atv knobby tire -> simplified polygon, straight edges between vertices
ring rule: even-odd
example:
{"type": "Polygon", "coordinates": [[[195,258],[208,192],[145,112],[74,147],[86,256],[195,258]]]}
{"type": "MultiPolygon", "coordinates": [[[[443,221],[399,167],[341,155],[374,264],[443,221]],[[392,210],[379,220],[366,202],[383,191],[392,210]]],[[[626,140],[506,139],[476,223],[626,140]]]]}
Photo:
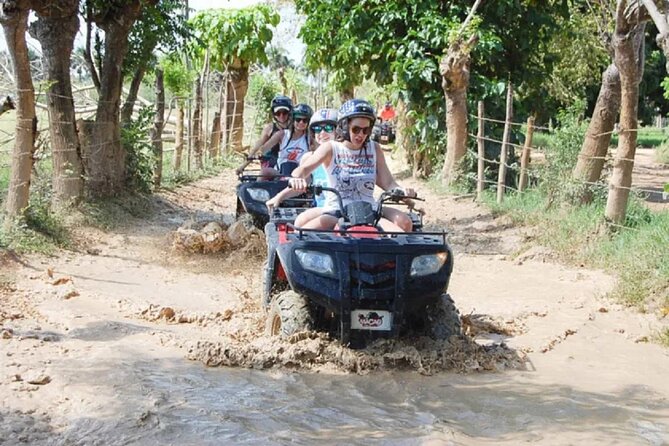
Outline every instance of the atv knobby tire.
{"type": "Polygon", "coordinates": [[[291,290],[286,290],[275,296],[271,303],[266,324],[266,333],[271,336],[275,336],[288,337],[300,332],[312,330],[313,322],[308,302],[305,297],[291,290]]]}
{"type": "Polygon", "coordinates": [[[426,308],[426,314],[425,323],[426,335],[435,340],[445,340],[454,335],[462,335],[462,324],[459,312],[449,294],[442,294],[435,302],[426,308]]]}

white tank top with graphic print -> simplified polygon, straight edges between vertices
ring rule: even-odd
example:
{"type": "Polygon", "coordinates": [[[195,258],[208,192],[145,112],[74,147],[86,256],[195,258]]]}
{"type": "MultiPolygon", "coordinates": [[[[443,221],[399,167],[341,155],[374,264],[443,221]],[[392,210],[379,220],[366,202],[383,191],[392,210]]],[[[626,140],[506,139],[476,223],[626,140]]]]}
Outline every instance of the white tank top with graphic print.
{"type": "MultiPolygon", "coordinates": [[[[374,204],[375,202],[373,195],[376,181],[376,153],[374,145],[368,141],[361,150],[352,150],[348,148],[341,142],[332,141],[332,160],[326,170],[330,187],[339,190],[344,206],[355,201],[365,201],[374,204]]],[[[337,198],[333,193],[327,194],[326,202],[324,207],[326,211],[339,209],[337,198]]]]}
{"type": "Polygon", "coordinates": [[[280,149],[277,162],[278,169],[286,162],[290,162],[299,163],[303,155],[309,151],[306,134],[295,140],[291,140],[291,131],[284,131],[284,135],[280,145],[280,149]]]}

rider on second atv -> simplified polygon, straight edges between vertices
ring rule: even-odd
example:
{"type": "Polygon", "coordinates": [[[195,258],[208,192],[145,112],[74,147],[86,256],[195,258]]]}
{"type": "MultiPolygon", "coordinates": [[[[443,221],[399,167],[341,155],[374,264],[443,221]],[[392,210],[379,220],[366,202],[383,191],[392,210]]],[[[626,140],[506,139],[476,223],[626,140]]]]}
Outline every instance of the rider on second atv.
{"type": "MultiPolygon", "coordinates": [[[[360,99],[353,99],[344,103],[339,109],[338,116],[337,140],[327,142],[318,147],[315,152],[296,169],[292,173],[293,178],[289,180],[290,186],[297,191],[305,191],[307,186],[307,177],[322,163],[327,173],[329,187],[337,189],[341,195],[344,206],[355,201],[365,201],[376,205],[373,195],[375,184],[384,190],[401,188],[392,175],[387,165],[383,152],[378,144],[370,139],[371,130],[376,118],[375,110],[367,101],[360,99]]],[[[336,196],[328,194],[325,205],[320,211],[320,215],[303,224],[302,228],[321,229],[333,229],[340,218],[340,211],[336,196]]],[[[384,207],[379,226],[385,231],[412,231],[412,221],[406,213],[391,207],[384,207]]],[[[403,193],[407,196],[416,196],[415,191],[407,187],[403,193]]],[[[300,227],[300,221],[296,221],[296,226],[300,227]]]]}
{"type": "MultiPolygon", "coordinates": [[[[272,122],[265,125],[258,140],[254,145],[249,154],[250,157],[254,156],[261,148],[274,134],[291,126],[293,107],[292,101],[289,97],[282,95],[276,95],[271,102],[272,122]]],[[[261,161],[262,168],[272,168],[276,166],[276,162],[280,148],[278,143],[262,154],[267,158],[261,161]]],[[[244,169],[250,162],[246,161],[235,171],[238,175],[242,173],[244,169]]]]}
{"type": "MultiPolygon", "coordinates": [[[[318,110],[313,114],[309,124],[309,133],[312,144],[311,151],[315,150],[319,145],[334,139],[337,122],[337,110],[328,108],[323,108],[318,110]]],[[[285,200],[300,195],[300,193],[289,187],[288,187],[266,202],[266,204],[269,210],[279,206],[285,200]]],[[[318,207],[322,207],[325,202],[325,196],[322,194],[315,198],[317,208],[312,208],[307,210],[298,216],[298,222],[305,222],[320,215],[318,207]]],[[[324,186],[328,186],[327,179],[327,174],[321,164],[320,166],[312,172],[312,184],[324,186]]],[[[314,152],[309,152],[302,157],[300,164],[303,164],[314,152]]]]}

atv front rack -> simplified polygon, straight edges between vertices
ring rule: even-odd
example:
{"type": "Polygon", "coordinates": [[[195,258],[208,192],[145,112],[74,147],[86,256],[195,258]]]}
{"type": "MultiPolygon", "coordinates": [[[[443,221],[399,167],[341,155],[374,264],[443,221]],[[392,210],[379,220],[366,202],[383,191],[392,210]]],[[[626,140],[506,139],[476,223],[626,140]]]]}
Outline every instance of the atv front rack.
{"type": "MultiPolygon", "coordinates": [[[[359,234],[368,236],[371,232],[360,230],[338,230],[308,229],[294,226],[292,223],[287,223],[287,227],[293,230],[300,240],[309,240],[320,241],[328,239],[335,240],[334,237],[340,240],[347,235],[359,234]]],[[[407,243],[414,243],[421,242],[423,243],[446,244],[446,238],[447,234],[445,231],[437,232],[414,232],[392,231],[379,231],[378,234],[381,239],[388,238],[395,239],[400,238],[405,239],[407,243]],[[441,239],[435,239],[437,237],[441,239]]]]}

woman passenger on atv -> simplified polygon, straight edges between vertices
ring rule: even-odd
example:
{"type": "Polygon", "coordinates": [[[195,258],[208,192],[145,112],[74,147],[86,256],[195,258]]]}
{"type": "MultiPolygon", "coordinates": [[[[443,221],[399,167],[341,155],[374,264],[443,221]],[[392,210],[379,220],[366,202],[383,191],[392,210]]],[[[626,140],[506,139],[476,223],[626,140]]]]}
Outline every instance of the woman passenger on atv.
{"type": "MultiPolygon", "coordinates": [[[[293,122],[291,121],[293,108],[292,100],[288,97],[283,95],[276,95],[271,102],[271,107],[273,122],[265,125],[258,140],[249,153],[249,156],[254,156],[267,141],[275,134],[281,130],[289,128],[293,122]]],[[[279,150],[279,144],[277,144],[262,154],[267,158],[261,161],[262,168],[271,168],[276,166],[279,150]]],[[[241,174],[250,161],[245,161],[236,171],[237,175],[241,174]]]]}
{"type": "Polygon", "coordinates": [[[310,149],[310,141],[307,129],[309,121],[313,113],[312,108],[306,104],[297,104],[293,110],[293,122],[291,127],[277,132],[266,142],[260,147],[263,152],[278,143],[280,148],[275,168],[266,167],[261,170],[261,175],[270,177],[279,175],[284,176],[289,176],[298,165],[301,159],[310,149]]]}
{"type": "MultiPolygon", "coordinates": [[[[370,139],[371,130],[376,118],[374,109],[366,100],[354,99],[344,103],[338,111],[338,141],[330,141],[323,144],[293,172],[288,184],[299,193],[305,191],[307,184],[306,178],[321,164],[326,168],[329,186],[338,190],[341,195],[344,206],[354,201],[364,201],[375,204],[373,195],[375,184],[384,190],[401,188],[392,175],[386,163],[383,152],[378,144],[370,139]]],[[[312,215],[302,219],[303,213],[295,220],[295,226],[313,229],[332,229],[337,223],[340,211],[336,196],[328,194],[324,208],[312,209],[312,215]]],[[[385,231],[411,231],[412,225],[410,217],[405,213],[390,207],[385,207],[378,225],[385,231]]],[[[412,197],[416,195],[413,189],[405,188],[405,195],[412,197]]]]}
{"type": "MultiPolygon", "coordinates": [[[[319,145],[334,139],[336,124],[337,126],[337,110],[333,109],[324,108],[318,110],[313,114],[309,124],[309,135],[312,142],[312,150],[316,149],[319,145]]],[[[272,208],[277,207],[282,201],[302,194],[288,187],[271,199],[265,202],[271,214],[272,208]]],[[[321,164],[312,173],[312,184],[327,186],[327,173],[321,164]]],[[[320,212],[315,213],[310,211],[319,211],[316,207],[304,212],[307,219],[313,218],[319,216],[320,212]]],[[[316,199],[317,207],[323,207],[325,200],[324,193],[316,199]]],[[[308,152],[301,158],[300,165],[311,156],[313,152],[308,152]]]]}

